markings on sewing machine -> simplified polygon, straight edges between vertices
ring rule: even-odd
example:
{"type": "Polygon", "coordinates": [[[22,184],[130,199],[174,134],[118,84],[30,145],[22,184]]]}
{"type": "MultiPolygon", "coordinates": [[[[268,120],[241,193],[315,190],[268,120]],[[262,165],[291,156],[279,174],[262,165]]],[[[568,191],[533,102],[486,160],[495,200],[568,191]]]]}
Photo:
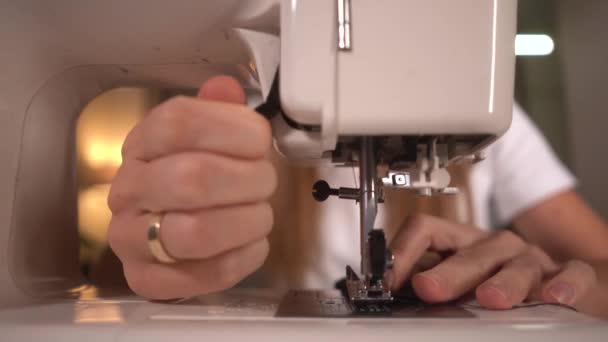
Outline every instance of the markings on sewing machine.
{"type": "Polygon", "coordinates": [[[411,181],[411,174],[404,172],[394,172],[390,171],[387,177],[382,178],[383,185],[391,187],[404,188],[408,188],[412,186],[411,181]]]}
{"type": "Polygon", "coordinates": [[[327,318],[472,318],[477,317],[471,312],[457,305],[430,305],[419,302],[403,301],[396,301],[389,306],[385,304],[374,304],[353,308],[338,290],[292,290],[285,295],[280,304],[276,313],[276,317],[327,318]]]}
{"type": "Polygon", "coordinates": [[[400,173],[398,174],[393,175],[393,181],[395,185],[408,186],[410,185],[409,175],[408,175],[400,173]]]}

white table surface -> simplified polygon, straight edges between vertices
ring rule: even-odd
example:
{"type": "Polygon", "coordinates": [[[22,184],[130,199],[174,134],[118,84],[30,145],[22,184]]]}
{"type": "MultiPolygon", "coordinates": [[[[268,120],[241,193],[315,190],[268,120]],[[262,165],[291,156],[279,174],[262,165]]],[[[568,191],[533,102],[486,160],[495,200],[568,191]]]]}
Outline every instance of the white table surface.
{"type": "Polygon", "coordinates": [[[152,342],[253,340],[258,341],[368,341],[439,341],[443,342],[468,341],[575,341],[579,342],[596,341],[608,341],[608,323],[556,306],[541,306],[504,311],[469,309],[477,318],[333,318],[329,319],[307,318],[279,318],[274,316],[282,295],[280,291],[264,289],[237,289],[218,294],[191,299],[176,303],[152,303],[136,297],[103,294],[92,288],[82,293],[80,298],[47,301],[20,307],[0,308],[0,342],[23,341],[143,341],[152,342]]]}

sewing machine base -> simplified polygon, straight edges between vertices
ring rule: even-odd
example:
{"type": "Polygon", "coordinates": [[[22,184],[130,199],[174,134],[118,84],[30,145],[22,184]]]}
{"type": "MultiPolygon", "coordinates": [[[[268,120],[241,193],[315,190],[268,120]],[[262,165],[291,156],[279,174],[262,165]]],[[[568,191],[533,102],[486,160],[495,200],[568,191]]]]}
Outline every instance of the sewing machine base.
{"type": "Polygon", "coordinates": [[[473,313],[459,306],[453,305],[427,305],[418,301],[413,301],[401,298],[395,298],[391,304],[382,303],[378,304],[372,303],[365,305],[354,305],[337,290],[291,290],[282,299],[276,313],[276,317],[304,317],[327,318],[352,318],[356,317],[371,318],[475,318],[473,313]]]}
{"type": "MultiPolygon", "coordinates": [[[[416,310],[412,313],[389,317],[364,315],[336,316],[281,316],[281,301],[290,297],[275,289],[237,289],[170,303],[150,302],[132,295],[117,294],[91,288],[81,292],[79,299],[52,299],[25,306],[0,308],[0,338],[1,342],[23,341],[76,341],[105,342],[140,341],[155,342],[178,341],[190,342],[211,341],[298,341],[335,340],[352,342],[385,339],[438,342],[443,341],[470,341],[517,342],[605,341],[608,334],[608,324],[568,309],[555,306],[540,306],[502,311],[485,310],[470,306],[462,306],[470,315],[445,317],[444,312],[416,310]]],[[[321,293],[313,291],[302,296],[321,293]]],[[[340,295],[330,291],[331,296],[340,295]]]]}

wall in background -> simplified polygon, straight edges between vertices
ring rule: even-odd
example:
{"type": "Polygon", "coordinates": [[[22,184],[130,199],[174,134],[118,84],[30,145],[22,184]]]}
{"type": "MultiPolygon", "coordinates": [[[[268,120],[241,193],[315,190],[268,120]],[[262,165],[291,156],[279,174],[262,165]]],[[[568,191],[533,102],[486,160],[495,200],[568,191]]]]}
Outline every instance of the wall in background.
{"type": "Polygon", "coordinates": [[[568,142],[572,166],[580,181],[580,191],[604,217],[608,218],[608,143],[607,138],[608,132],[608,0],[559,0],[558,12],[561,53],[561,66],[567,116],[568,142]]]}
{"type": "MultiPolygon", "coordinates": [[[[549,56],[518,56],[516,62],[516,76],[515,97],[542,131],[557,154],[568,166],[572,168],[566,115],[566,109],[563,99],[563,79],[560,71],[561,55],[561,46],[557,43],[554,50],[549,56]]],[[[558,8],[556,0],[520,0],[518,4],[518,34],[547,34],[555,41],[559,41],[559,18],[557,14],[558,8]]]]}
{"type": "Polygon", "coordinates": [[[517,57],[515,96],[543,132],[557,154],[576,175],[579,181],[579,190],[597,211],[608,219],[608,151],[605,151],[603,138],[608,132],[607,102],[608,98],[608,19],[608,0],[520,0],[518,14],[518,33],[537,34],[546,34],[552,37],[556,48],[550,56],[517,57]]]}

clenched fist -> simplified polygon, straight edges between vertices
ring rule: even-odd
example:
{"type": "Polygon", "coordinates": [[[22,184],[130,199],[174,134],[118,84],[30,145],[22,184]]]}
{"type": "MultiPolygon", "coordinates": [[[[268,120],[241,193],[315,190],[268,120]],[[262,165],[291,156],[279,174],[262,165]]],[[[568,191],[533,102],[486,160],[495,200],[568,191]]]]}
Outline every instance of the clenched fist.
{"type": "Polygon", "coordinates": [[[152,109],[129,134],[123,146],[123,163],[114,179],[108,201],[113,215],[108,235],[110,245],[123,264],[125,275],[131,289],[138,294],[149,299],[166,299],[198,295],[231,287],[262,265],[268,253],[269,246],[266,238],[273,224],[272,210],[267,200],[274,190],[277,182],[275,169],[264,157],[271,146],[271,132],[268,122],[260,115],[245,106],[245,93],[236,80],[221,75],[208,81],[201,87],[197,98],[175,97],[152,109]],[[167,253],[178,262],[170,264],[161,263],[150,253],[146,237],[148,225],[155,214],[161,214],[159,238],[167,253]]]}

